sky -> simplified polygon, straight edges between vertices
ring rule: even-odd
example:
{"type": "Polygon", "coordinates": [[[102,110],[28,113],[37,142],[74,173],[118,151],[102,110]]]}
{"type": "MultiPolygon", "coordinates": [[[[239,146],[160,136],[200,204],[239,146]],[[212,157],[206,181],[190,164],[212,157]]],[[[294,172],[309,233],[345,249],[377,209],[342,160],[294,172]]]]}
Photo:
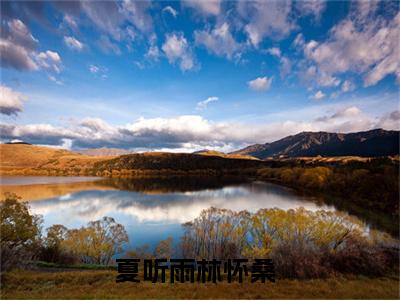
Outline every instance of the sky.
{"type": "Polygon", "coordinates": [[[205,149],[229,152],[251,144],[271,142],[303,131],[353,132],[381,128],[392,130],[400,130],[399,92],[400,76],[400,22],[399,1],[239,1],[127,1],[1,1],[1,27],[0,142],[20,140],[35,144],[74,149],[109,147],[129,149],[133,151],[159,151],[188,152],[205,149]]]}

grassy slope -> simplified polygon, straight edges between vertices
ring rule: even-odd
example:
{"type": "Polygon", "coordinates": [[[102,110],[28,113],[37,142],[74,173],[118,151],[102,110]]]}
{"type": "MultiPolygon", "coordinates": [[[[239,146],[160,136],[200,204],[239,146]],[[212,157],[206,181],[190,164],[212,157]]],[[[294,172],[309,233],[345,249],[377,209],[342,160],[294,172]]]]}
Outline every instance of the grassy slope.
{"type": "Polygon", "coordinates": [[[156,298],[252,298],[260,299],[269,298],[382,298],[396,299],[399,295],[399,280],[386,278],[370,279],[366,278],[350,279],[336,279],[300,281],[296,280],[278,280],[275,284],[269,283],[233,283],[229,284],[225,282],[216,284],[178,284],[161,283],[153,284],[149,282],[133,283],[115,283],[116,271],[83,271],[49,272],[16,271],[2,275],[1,297],[5,299],[95,299],[104,298],[111,299],[156,298]]]}
{"type": "Polygon", "coordinates": [[[71,168],[79,166],[82,167],[90,167],[95,162],[111,158],[109,157],[95,157],[83,155],[65,150],[31,145],[17,144],[0,144],[0,171],[4,171],[35,168],[52,168],[56,169],[71,168]]]}

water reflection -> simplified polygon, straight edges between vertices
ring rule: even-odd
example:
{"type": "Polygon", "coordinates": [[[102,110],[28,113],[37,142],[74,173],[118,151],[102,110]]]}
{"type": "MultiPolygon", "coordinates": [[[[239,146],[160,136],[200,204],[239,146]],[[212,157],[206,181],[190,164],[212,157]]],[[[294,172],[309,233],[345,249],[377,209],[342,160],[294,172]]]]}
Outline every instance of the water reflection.
{"type": "MultiPolygon", "coordinates": [[[[244,210],[254,212],[261,208],[270,208],[277,207],[285,210],[302,206],[310,210],[324,209],[333,210],[331,206],[317,204],[311,199],[294,194],[291,190],[274,184],[262,182],[253,182],[240,178],[181,178],[165,178],[119,179],[101,180],[93,182],[62,184],[62,188],[58,185],[34,185],[14,186],[17,193],[23,191],[26,200],[30,200],[30,206],[34,213],[43,215],[45,228],[55,224],[62,224],[70,228],[80,227],[90,221],[99,219],[105,216],[113,217],[118,222],[124,225],[130,238],[130,247],[137,246],[147,243],[152,246],[160,240],[172,235],[177,241],[182,233],[180,224],[196,218],[202,210],[211,207],[225,208],[237,211],[244,210]],[[39,186],[43,193],[41,199],[39,186]],[[54,191],[53,195],[49,194],[49,190],[54,191]]],[[[10,188],[4,185],[3,189],[10,188]]]]}

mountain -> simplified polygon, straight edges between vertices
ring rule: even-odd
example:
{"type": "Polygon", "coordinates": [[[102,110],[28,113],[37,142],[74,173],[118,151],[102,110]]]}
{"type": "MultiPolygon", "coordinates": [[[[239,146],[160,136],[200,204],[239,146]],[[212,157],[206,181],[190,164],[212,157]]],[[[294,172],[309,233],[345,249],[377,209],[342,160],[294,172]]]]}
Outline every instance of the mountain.
{"type": "Polygon", "coordinates": [[[231,153],[231,154],[250,155],[262,159],[273,157],[298,157],[327,156],[354,156],[371,157],[393,155],[399,155],[399,131],[389,131],[381,129],[376,129],[368,131],[344,134],[342,133],[316,132],[302,132],[298,134],[286,137],[275,142],[262,144],[255,144],[231,153]]]}
{"type": "Polygon", "coordinates": [[[132,152],[128,150],[115,148],[109,148],[103,147],[101,148],[96,148],[81,150],[75,152],[79,152],[78,153],[90,156],[116,156],[128,154],[131,154],[132,152]]]}

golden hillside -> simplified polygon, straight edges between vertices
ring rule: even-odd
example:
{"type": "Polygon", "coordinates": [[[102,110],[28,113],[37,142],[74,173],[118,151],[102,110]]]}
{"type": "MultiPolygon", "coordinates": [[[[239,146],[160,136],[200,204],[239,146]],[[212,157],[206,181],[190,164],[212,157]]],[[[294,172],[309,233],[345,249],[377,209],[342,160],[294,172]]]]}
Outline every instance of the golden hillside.
{"type": "Polygon", "coordinates": [[[96,157],[83,155],[65,150],[39,146],[22,144],[0,144],[0,171],[2,174],[17,171],[18,173],[26,169],[51,169],[55,170],[79,168],[90,168],[95,162],[111,158],[109,157],[96,157]]]}

